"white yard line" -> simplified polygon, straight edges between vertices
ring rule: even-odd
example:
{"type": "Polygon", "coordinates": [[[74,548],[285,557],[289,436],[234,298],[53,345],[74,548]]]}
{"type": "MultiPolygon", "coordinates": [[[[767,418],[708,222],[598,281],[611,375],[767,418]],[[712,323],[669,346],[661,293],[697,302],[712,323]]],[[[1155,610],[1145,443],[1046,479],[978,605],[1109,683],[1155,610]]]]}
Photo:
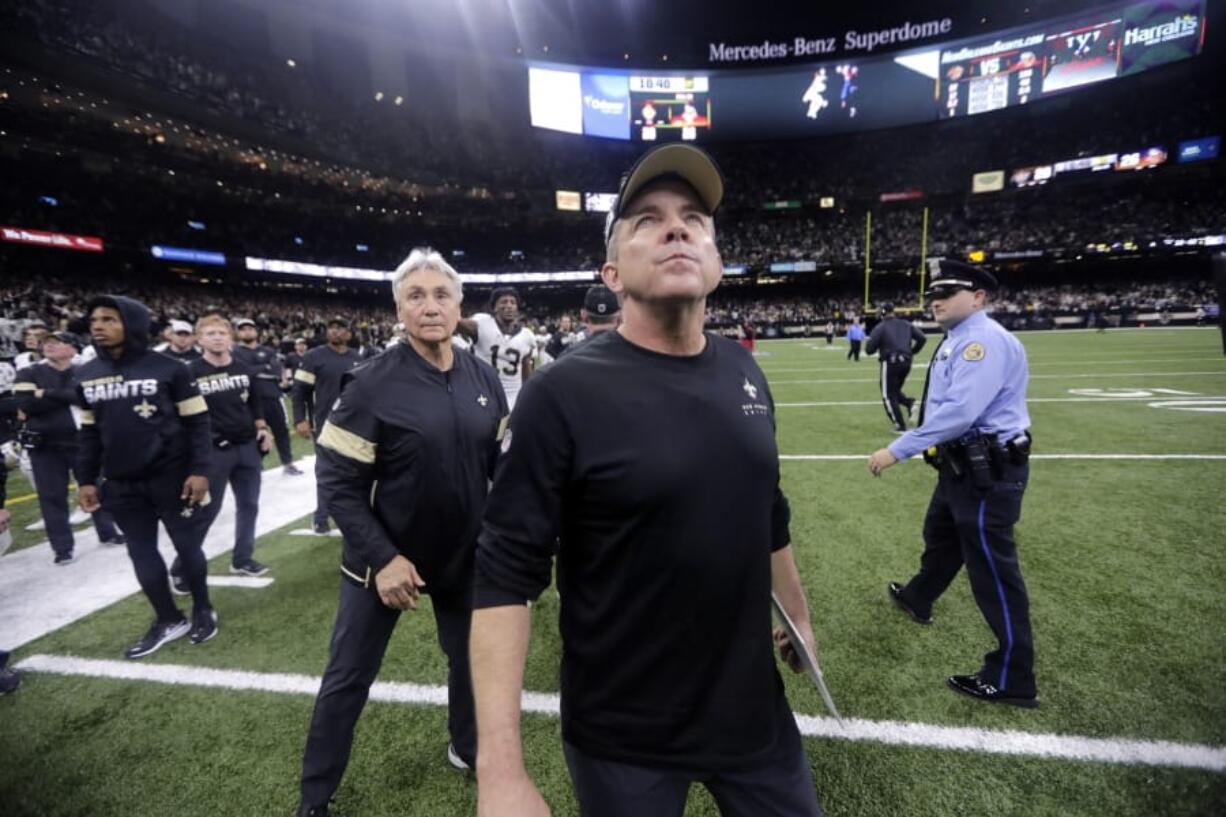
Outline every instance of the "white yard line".
{"type": "MultiPolygon", "coordinates": [[[[1103,738],[894,721],[878,721],[850,718],[842,726],[832,718],[797,714],[796,719],[801,732],[806,736],[860,742],[1115,764],[1190,768],[1220,773],[1226,771],[1226,748],[1209,745],[1119,738],[1103,738]]],[[[39,654],[28,657],[17,665],[20,670],[78,677],[100,678],[239,691],[256,691],[305,696],[317,694],[321,678],[304,675],[216,669],[196,666],[127,662],[39,654]]],[[[413,705],[446,706],[448,689],[444,686],[381,681],[371,687],[370,700],[413,705]]],[[[557,718],[560,708],[558,694],[524,692],[523,710],[557,718]]]]}
{"type": "MultiPolygon", "coordinates": [[[[1062,453],[1058,454],[1032,454],[1030,460],[1070,460],[1097,461],[1104,460],[1127,461],[1226,461],[1226,454],[1179,454],[1105,453],[1101,454],[1089,453],[1062,453]]],[[[866,461],[870,454],[866,454],[796,455],[778,455],[781,461],[866,461]]]]}
{"type": "MultiPolygon", "coordinates": [[[[1088,403],[1147,402],[1164,401],[1164,395],[1156,394],[1142,397],[1122,396],[1113,396],[1108,393],[1099,396],[1027,398],[1027,404],[1042,403],[1088,403]]],[[[872,406],[880,408],[881,400],[862,400],[860,401],[830,401],[788,402],[776,403],[775,408],[844,407],[872,406]]],[[[1226,400],[1226,396],[1214,396],[1194,395],[1194,399],[1200,401],[1213,401],[1226,400]]]]}
{"type": "Polygon", "coordinates": [[[210,575],[207,582],[210,587],[231,587],[251,589],[263,589],[274,583],[275,579],[270,577],[262,577],[210,575]]]}
{"type": "MultiPolygon", "coordinates": [[[[52,555],[48,547],[31,547],[5,555],[0,561],[0,648],[12,650],[107,607],[140,590],[126,548],[101,546],[92,527],[74,532],[76,562],[58,568],[52,564],[52,555]]],[[[279,528],[314,510],[315,498],[313,456],[300,461],[305,474],[287,477],[279,468],[264,470],[256,529],[257,537],[279,528]]],[[[203,545],[208,558],[233,550],[235,500],[230,492],[203,545]]],[[[176,554],[164,529],[160,528],[159,548],[168,565],[176,554]]]]}
{"type": "MultiPolygon", "coordinates": [[[[1226,369],[1217,371],[1165,372],[1120,372],[1098,373],[1054,374],[1029,375],[1029,380],[1058,380],[1114,378],[1122,380],[1138,377],[1159,377],[1226,376],[1226,369]]],[[[878,383],[877,379],[856,378],[852,379],[818,379],[774,380],[768,379],[768,385],[773,386],[799,384],[859,384],[878,383]]]]}

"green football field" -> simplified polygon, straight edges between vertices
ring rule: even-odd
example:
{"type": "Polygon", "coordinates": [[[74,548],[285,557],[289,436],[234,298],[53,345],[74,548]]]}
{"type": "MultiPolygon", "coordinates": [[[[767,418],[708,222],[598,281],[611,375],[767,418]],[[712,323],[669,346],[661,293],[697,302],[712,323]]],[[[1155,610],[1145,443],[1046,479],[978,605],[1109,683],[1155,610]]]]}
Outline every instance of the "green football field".
{"type": "MultiPolygon", "coordinates": [[[[935,607],[932,627],[917,626],[888,604],[885,583],[910,577],[922,546],[919,529],[936,474],[919,462],[904,463],[873,480],[864,465],[868,454],[894,439],[882,408],[875,358],[853,363],[819,339],[761,343],[759,357],[777,404],[783,482],[793,507],[793,543],[807,590],[826,677],[849,728],[844,734],[826,718],[805,744],[828,815],[1209,815],[1226,813],[1226,699],[1221,672],[1226,646],[1226,361],[1216,329],[1147,330],[1022,334],[1031,364],[1030,405],[1037,454],[1017,538],[1032,603],[1041,709],[1030,711],[993,707],[955,695],[944,686],[945,675],[975,671],[992,640],[961,575],[935,607]],[[1049,748],[1081,744],[1111,748],[1103,760],[1049,748]]],[[[318,677],[324,668],[338,588],[338,540],[287,535],[305,519],[260,539],[256,556],[272,565],[276,582],[264,590],[214,588],[222,629],[216,640],[197,647],[178,641],[135,667],[166,669],[163,681],[30,671],[20,692],[0,699],[0,815],[289,815],[297,800],[297,774],[313,698],[283,675],[318,677]]],[[[446,764],[445,710],[409,701],[446,679],[428,604],[401,622],[380,679],[400,684],[366,709],[337,806],[340,815],[474,815],[475,783],[446,764]]],[[[17,650],[15,662],[37,655],[122,661],[121,650],[148,627],[149,605],[136,595],[17,650]]],[[[523,724],[530,770],[556,815],[576,814],[555,717],[530,713],[523,724]]],[[[533,609],[534,629],[526,683],[531,691],[556,693],[558,672],[557,597],[549,590],[533,609]]],[[[821,700],[803,678],[787,674],[788,695],[797,714],[825,716],[821,700]]],[[[707,793],[695,787],[686,815],[716,815],[707,793]]],[[[906,390],[918,397],[925,370],[917,365],[906,390]]],[[[211,564],[218,574],[229,564],[224,555],[211,564]]],[[[25,492],[15,479],[9,496],[25,492]]]]}

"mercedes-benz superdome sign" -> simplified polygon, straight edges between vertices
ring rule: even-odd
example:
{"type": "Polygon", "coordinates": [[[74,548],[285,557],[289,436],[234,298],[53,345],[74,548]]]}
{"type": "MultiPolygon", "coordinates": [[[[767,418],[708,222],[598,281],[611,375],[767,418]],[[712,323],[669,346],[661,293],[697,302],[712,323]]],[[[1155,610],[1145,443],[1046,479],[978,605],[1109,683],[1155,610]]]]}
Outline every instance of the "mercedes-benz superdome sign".
{"type": "MultiPolygon", "coordinates": [[[[533,126],[597,137],[650,142],[734,139],[791,138],[913,124],[998,110],[1118,78],[1197,55],[1203,49],[1206,27],[1203,0],[1150,0],[1122,3],[973,37],[906,48],[906,44],[946,33],[949,26],[910,23],[883,31],[893,35],[846,41],[839,58],[823,62],[757,69],[632,70],[538,63],[529,64],[530,119],[533,126]],[[869,54],[875,47],[901,47],[889,54],[869,54]]],[[[774,54],[769,41],[755,60],[797,55],[793,52],[774,54]]]]}

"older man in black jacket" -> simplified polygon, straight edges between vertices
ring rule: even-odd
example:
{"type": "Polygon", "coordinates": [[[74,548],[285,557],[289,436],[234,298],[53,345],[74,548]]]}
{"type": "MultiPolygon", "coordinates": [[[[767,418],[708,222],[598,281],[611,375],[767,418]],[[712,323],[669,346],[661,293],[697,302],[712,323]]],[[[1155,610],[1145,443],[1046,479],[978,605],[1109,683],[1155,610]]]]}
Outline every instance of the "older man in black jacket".
{"type": "Polygon", "coordinates": [[[328,804],[346,768],[355,727],[401,611],[416,609],[422,591],[431,596],[440,641],[449,665],[449,761],[459,769],[471,768],[476,755],[476,731],[468,658],[473,558],[498,440],[509,410],[496,371],[471,355],[455,355],[450,340],[460,316],[461,288],[459,276],[438,253],[416,249],[398,269],[392,287],[406,340],[345,376],[340,398],[319,435],[317,476],[328,499],[328,510],[344,534],[341,594],[329,661],[316,702],[303,761],[299,815],[317,817],[328,814],[328,804]]]}

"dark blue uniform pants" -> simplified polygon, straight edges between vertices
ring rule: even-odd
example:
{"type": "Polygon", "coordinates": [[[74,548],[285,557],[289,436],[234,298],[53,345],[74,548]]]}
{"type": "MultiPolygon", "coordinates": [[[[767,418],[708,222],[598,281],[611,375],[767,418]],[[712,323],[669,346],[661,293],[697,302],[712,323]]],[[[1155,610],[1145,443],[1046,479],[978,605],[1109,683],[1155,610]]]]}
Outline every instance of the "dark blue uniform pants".
{"type": "MultiPolygon", "coordinates": [[[[332,636],[329,661],[316,701],[305,749],[301,783],[301,801],[310,807],[326,804],[337,790],[350,756],[355,728],[401,612],[384,606],[374,588],[364,588],[342,578],[338,612],[332,636]]],[[[475,767],[476,745],[476,724],[468,652],[468,638],[471,614],[471,590],[449,594],[431,593],[439,641],[448,661],[448,731],[459,757],[475,767]]]]}
{"type": "Polygon", "coordinates": [[[913,399],[906,396],[902,391],[903,386],[911,368],[911,357],[899,355],[897,356],[885,356],[881,358],[881,380],[882,400],[887,416],[897,429],[906,430],[906,422],[900,411],[900,405],[908,406],[913,404],[913,399]]]}
{"type": "Polygon", "coordinates": [[[281,394],[278,388],[274,394],[270,389],[268,393],[261,393],[262,408],[265,420],[274,437],[276,448],[280,461],[283,466],[292,462],[291,444],[286,414],[281,394]]]}
{"type": "Polygon", "coordinates": [[[1028,480],[1029,465],[1005,464],[1000,479],[988,490],[976,490],[968,476],[959,480],[943,467],[924,522],[924,548],[919,571],[902,591],[903,599],[919,613],[925,616],[965,563],[975,601],[998,641],[998,648],[986,654],[980,674],[984,681],[1008,692],[1026,697],[1036,693],[1033,665],[1033,641],[1029,612],[1029,601],[1019,562],[1012,528],[1020,517],[1023,496],[1028,480]]]}
{"type": "MultiPolygon", "coordinates": [[[[70,521],[70,510],[68,500],[68,481],[74,467],[76,455],[76,446],[67,447],[48,446],[29,452],[40,509],[50,543],[55,555],[72,554],[74,549],[74,539],[70,521]]],[[[107,511],[101,510],[91,515],[100,541],[113,540],[117,534],[113,518],[107,511]]]]}
{"type": "MultiPolygon", "coordinates": [[[[235,528],[235,542],[231,564],[240,565],[252,558],[262,476],[262,461],[257,442],[251,441],[222,448],[214,447],[208,473],[211,503],[197,511],[201,527],[200,538],[203,543],[208,530],[222,509],[227,483],[233,489],[236,507],[235,528]]],[[[173,572],[178,574],[177,564],[173,572]]]]}
{"type": "Polygon", "coordinates": [[[564,742],[564,753],[583,817],[679,817],[683,815],[690,785],[696,782],[705,786],[713,796],[723,817],[820,817],[822,813],[811,770],[795,720],[784,698],[781,694],[777,712],[777,742],[769,756],[746,768],[716,772],[699,772],[650,768],[597,758],[584,753],[568,742],[564,742]]]}
{"type": "Polygon", "coordinates": [[[151,479],[130,481],[104,480],[100,489],[103,507],[110,512],[127,538],[127,546],[140,586],[154,608],[159,622],[178,621],[182,616],[171,596],[166,565],[157,548],[159,520],[165,526],[177,553],[183,576],[187,582],[197,608],[209,607],[207,584],[207,563],[201,546],[203,528],[195,517],[201,509],[189,509],[180,498],[187,472],[175,470],[155,475],[151,479]]]}

